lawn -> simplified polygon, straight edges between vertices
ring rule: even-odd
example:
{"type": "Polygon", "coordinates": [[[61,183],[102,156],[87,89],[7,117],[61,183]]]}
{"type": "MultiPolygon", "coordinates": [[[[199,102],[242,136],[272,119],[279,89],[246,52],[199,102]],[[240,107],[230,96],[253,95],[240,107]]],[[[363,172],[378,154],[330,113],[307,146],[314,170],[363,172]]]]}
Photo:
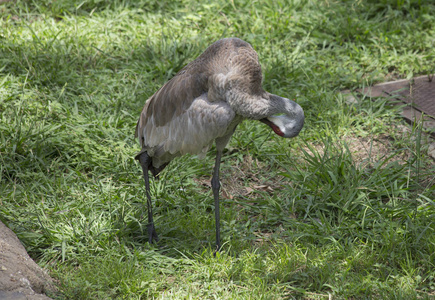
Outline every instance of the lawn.
{"type": "Polygon", "coordinates": [[[0,3],[0,219],[17,234],[31,256],[57,280],[58,292],[49,295],[55,299],[341,299],[435,299],[435,163],[427,154],[427,135],[420,124],[407,125],[400,117],[399,109],[384,98],[372,99],[354,92],[355,103],[348,104],[340,91],[356,89],[384,81],[435,73],[435,2],[419,0],[384,0],[202,1],[105,1],[97,0],[25,1],[17,0],[0,3]],[[246,121],[239,126],[224,154],[221,169],[221,224],[223,250],[214,257],[214,204],[210,184],[215,152],[214,147],[203,160],[188,155],[175,159],[151,185],[156,228],[160,236],[158,244],[148,245],[145,192],[141,168],[133,158],[140,149],[133,132],[144,102],[163,84],[216,40],[233,35],[250,43],[258,53],[263,70],[265,90],[294,100],[304,108],[306,119],[304,130],[294,139],[282,139],[260,122],[246,121]]]}

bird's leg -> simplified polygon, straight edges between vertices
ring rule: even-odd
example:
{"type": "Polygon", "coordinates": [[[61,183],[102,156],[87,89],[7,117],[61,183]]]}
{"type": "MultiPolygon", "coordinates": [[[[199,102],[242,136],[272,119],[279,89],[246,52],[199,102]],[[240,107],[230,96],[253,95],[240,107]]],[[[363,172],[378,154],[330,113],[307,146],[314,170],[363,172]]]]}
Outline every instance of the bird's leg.
{"type": "Polygon", "coordinates": [[[217,150],[216,158],[213,175],[211,182],[212,189],[214,197],[215,205],[215,211],[216,233],[216,249],[214,253],[215,256],[220,249],[220,218],[219,197],[220,184],[219,175],[220,163],[221,159],[222,151],[217,150]]]}
{"type": "Polygon", "coordinates": [[[145,181],[146,193],[148,213],[148,222],[147,226],[149,239],[149,243],[153,243],[153,238],[157,243],[158,239],[159,241],[157,233],[154,226],[152,208],[149,179],[149,174],[148,172],[151,161],[151,160],[147,153],[143,152],[136,157],[139,161],[142,167],[144,179],[145,181]]]}

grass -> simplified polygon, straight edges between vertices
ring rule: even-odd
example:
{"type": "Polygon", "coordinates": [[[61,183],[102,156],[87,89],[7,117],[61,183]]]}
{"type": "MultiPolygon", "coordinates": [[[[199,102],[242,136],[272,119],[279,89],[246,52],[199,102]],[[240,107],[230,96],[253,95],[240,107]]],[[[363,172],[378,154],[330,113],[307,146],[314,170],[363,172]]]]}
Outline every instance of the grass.
{"type": "Polygon", "coordinates": [[[215,1],[211,3],[191,1],[18,1],[0,3],[0,219],[15,231],[33,258],[57,280],[59,291],[51,294],[54,299],[209,299],[326,299],[331,295],[333,299],[433,299],[435,295],[435,171],[433,161],[427,156],[421,124],[406,128],[397,110],[384,99],[372,99],[356,94],[356,103],[348,105],[339,90],[359,88],[382,81],[434,72],[435,5],[429,1],[406,0],[358,1],[215,1]],[[300,136],[289,141],[275,136],[263,124],[245,121],[238,129],[225,153],[221,172],[223,186],[221,207],[223,251],[213,258],[214,225],[213,202],[209,184],[214,160],[212,150],[203,161],[189,155],[175,160],[164,172],[160,181],[152,183],[156,224],[161,240],[156,246],[147,244],[146,221],[143,217],[145,199],[141,170],[133,158],[140,148],[134,138],[134,128],[144,102],[165,82],[215,40],[229,36],[237,36],[251,43],[258,52],[263,68],[265,90],[297,100],[305,110],[307,124],[300,136]]]}

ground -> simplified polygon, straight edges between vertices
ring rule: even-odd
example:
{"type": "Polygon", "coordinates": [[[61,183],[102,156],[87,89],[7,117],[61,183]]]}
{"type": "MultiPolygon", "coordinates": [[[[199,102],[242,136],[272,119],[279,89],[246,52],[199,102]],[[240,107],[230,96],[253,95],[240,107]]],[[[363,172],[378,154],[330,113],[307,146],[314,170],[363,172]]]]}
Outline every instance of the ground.
{"type": "MultiPolygon", "coordinates": [[[[44,293],[53,289],[53,281],[29,256],[21,243],[15,234],[0,221],[0,299],[27,299],[38,300],[49,299],[44,293]]],[[[240,167],[232,169],[231,176],[223,179],[222,194],[224,198],[233,199],[234,197],[247,196],[256,190],[260,190],[270,192],[280,188],[280,179],[264,182],[257,178],[255,174],[251,172],[249,166],[253,164],[253,158],[250,156],[244,156],[244,160],[240,167]],[[250,178],[248,187],[245,180],[234,180],[234,178],[250,178]]],[[[381,135],[373,140],[366,137],[349,136],[344,138],[356,162],[365,164],[369,164],[376,160],[388,155],[394,148],[392,141],[392,137],[387,135],[381,135]]],[[[435,160],[435,142],[428,136],[424,136],[422,140],[425,145],[429,155],[435,160]]],[[[393,127],[396,132],[404,135],[412,133],[409,126],[399,125],[393,127]]],[[[209,178],[204,176],[196,180],[199,184],[202,184],[205,190],[210,188],[209,178]]],[[[263,233],[258,233],[259,238],[258,242],[262,242],[267,236],[263,233]]],[[[404,157],[395,157],[396,160],[401,159],[406,162],[408,153],[404,152],[404,157]]],[[[320,145],[314,148],[320,153],[323,153],[323,147],[320,145]]],[[[309,152],[313,150],[308,149],[304,149],[309,152]]],[[[257,160],[256,165],[261,164],[257,160]]]]}

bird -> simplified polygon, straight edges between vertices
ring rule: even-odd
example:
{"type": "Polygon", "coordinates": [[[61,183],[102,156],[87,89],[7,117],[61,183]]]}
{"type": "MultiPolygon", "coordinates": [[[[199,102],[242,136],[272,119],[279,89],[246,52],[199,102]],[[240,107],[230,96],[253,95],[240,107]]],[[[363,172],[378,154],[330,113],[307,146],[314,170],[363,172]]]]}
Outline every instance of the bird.
{"type": "Polygon", "coordinates": [[[215,142],[216,156],[211,182],[215,208],[216,249],[215,253],[221,249],[219,196],[220,186],[219,173],[223,150],[228,143],[236,128],[244,120],[257,120],[268,125],[279,137],[290,138],[297,136],[303,127],[305,118],[303,108],[294,101],[265,91],[262,87],[262,72],[257,53],[249,43],[238,38],[233,37],[221,39],[213,43],[200,55],[184,67],[145,102],[136,126],[135,136],[139,141],[142,150],[134,157],[141,165],[145,183],[148,217],[147,227],[149,243],[158,242],[159,238],[154,225],[149,178],[149,171],[156,179],[173,158],[187,154],[193,154],[203,158],[215,142]]]}

